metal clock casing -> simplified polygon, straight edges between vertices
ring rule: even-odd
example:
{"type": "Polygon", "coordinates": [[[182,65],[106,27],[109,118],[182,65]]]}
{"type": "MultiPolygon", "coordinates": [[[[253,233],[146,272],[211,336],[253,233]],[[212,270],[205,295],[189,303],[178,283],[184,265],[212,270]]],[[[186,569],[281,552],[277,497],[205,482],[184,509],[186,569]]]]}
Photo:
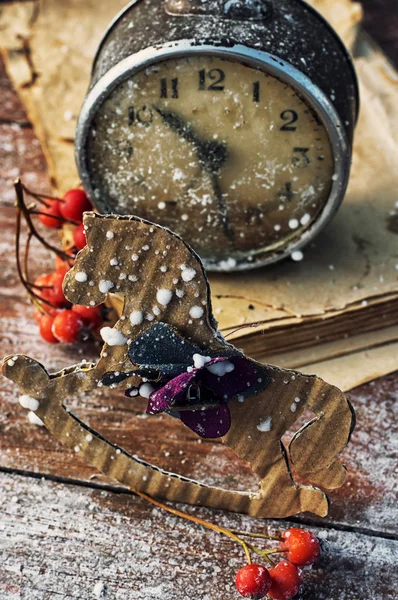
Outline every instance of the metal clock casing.
{"type": "MultiPolygon", "coordinates": [[[[343,199],[349,175],[353,134],[359,108],[358,89],[355,73],[349,54],[336,34],[322,17],[302,0],[259,1],[175,0],[160,2],[153,0],[138,0],[130,4],[113,22],[101,42],[93,66],[91,86],[79,118],[76,139],[76,158],[82,180],[96,207],[102,212],[125,213],[119,198],[94,189],[90,163],[89,135],[100,115],[101,107],[120,85],[144,70],[168,60],[177,60],[181,57],[206,57],[237,62],[262,71],[293,88],[326,130],[333,153],[333,178],[327,200],[315,218],[298,236],[288,235],[277,244],[260,247],[255,246],[255,232],[249,234],[254,241],[252,249],[243,251],[233,251],[227,244],[212,256],[193,244],[209,270],[229,270],[251,268],[276,262],[308,243],[332,217],[343,199]]],[[[150,218],[163,225],[161,211],[150,218]]],[[[190,243],[186,229],[182,236],[190,243]]],[[[257,230],[261,230],[261,221],[256,223],[257,230]]],[[[178,227],[172,227],[179,233],[178,227]]]]}

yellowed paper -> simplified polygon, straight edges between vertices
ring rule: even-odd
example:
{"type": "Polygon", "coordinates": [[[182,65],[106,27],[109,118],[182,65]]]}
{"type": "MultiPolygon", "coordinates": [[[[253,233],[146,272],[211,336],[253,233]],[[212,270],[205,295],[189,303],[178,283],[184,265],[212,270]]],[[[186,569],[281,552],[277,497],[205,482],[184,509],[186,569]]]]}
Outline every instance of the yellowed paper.
{"type": "Polygon", "coordinates": [[[363,16],[363,12],[360,3],[347,0],[305,0],[323,15],[337,31],[347,47],[352,48],[356,38],[357,32],[357,28],[363,16]]]}

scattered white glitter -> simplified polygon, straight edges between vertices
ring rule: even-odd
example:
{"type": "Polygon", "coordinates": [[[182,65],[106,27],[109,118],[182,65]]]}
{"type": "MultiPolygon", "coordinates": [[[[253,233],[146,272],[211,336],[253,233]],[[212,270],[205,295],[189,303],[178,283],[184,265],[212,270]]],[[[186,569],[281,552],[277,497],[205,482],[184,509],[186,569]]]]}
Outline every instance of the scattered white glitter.
{"type": "Polygon", "coordinates": [[[156,389],[149,383],[143,383],[139,388],[139,395],[144,398],[149,398],[150,394],[156,389]]]}
{"type": "Polygon", "coordinates": [[[304,256],[302,251],[300,250],[296,250],[291,253],[291,259],[296,262],[303,260],[304,256]]]}
{"type": "Polygon", "coordinates": [[[294,412],[292,413],[296,412],[297,407],[296,403],[292,403],[290,407],[291,412],[294,412]]]}
{"type": "Polygon", "coordinates": [[[112,258],[110,261],[110,265],[113,266],[117,266],[118,264],[118,260],[116,258],[112,258]]]}
{"type": "Polygon", "coordinates": [[[186,178],[182,170],[177,168],[177,169],[174,170],[173,175],[173,181],[178,181],[186,178]]]}
{"type": "Polygon", "coordinates": [[[101,600],[103,598],[103,594],[105,590],[105,588],[104,584],[100,581],[96,583],[93,589],[93,592],[97,600],[101,600]]]}
{"type": "Polygon", "coordinates": [[[91,442],[93,439],[93,438],[92,434],[87,434],[85,437],[85,438],[87,442],[91,442]]]}
{"type": "Polygon", "coordinates": [[[272,428],[272,417],[270,416],[264,420],[259,423],[259,425],[257,425],[257,429],[261,432],[267,432],[271,430],[272,428]]]}
{"type": "Polygon", "coordinates": [[[200,369],[201,368],[211,360],[211,357],[202,356],[202,355],[196,353],[193,355],[194,367],[200,369]]]}
{"type": "Polygon", "coordinates": [[[143,320],[143,315],[142,311],[137,310],[133,310],[130,314],[129,318],[130,322],[133,326],[141,324],[143,320]]]}
{"type": "Polygon", "coordinates": [[[198,319],[202,317],[204,312],[203,308],[199,306],[194,306],[190,308],[189,315],[193,318],[198,319]]]}
{"type": "Polygon", "coordinates": [[[183,221],[187,221],[189,217],[188,216],[187,214],[183,214],[182,216],[181,214],[181,220],[183,221]]]}
{"type": "Polygon", "coordinates": [[[220,377],[224,376],[225,374],[233,371],[235,367],[230,361],[226,360],[227,361],[223,361],[216,363],[215,363],[205,368],[209,371],[213,374],[214,374],[220,377]]]}
{"type": "Polygon", "coordinates": [[[171,290],[166,290],[168,289],[160,288],[162,289],[158,289],[157,293],[156,298],[160,305],[167,306],[171,300],[173,294],[171,290]]]}
{"type": "Polygon", "coordinates": [[[27,416],[28,420],[31,424],[34,424],[40,426],[44,426],[44,424],[43,422],[34,412],[30,411],[27,416]]]}
{"type": "Polygon", "coordinates": [[[100,292],[105,293],[107,293],[114,285],[111,281],[105,280],[100,280],[99,284],[99,288],[100,292]]]}
{"type": "Polygon", "coordinates": [[[108,345],[113,346],[120,346],[126,344],[127,340],[123,334],[119,330],[109,327],[104,327],[100,330],[100,334],[102,338],[108,345]]]}
{"type": "Polygon", "coordinates": [[[192,268],[186,267],[185,265],[181,265],[182,274],[181,275],[184,282],[188,282],[192,280],[195,276],[196,274],[196,270],[192,268]]]}
{"type": "Polygon", "coordinates": [[[167,272],[167,267],[165,266],[161,266],[160,269],[160,271],[164,273],[167,272]]]}
{"type": "Polygon", "coordinates": [[[281,226],[280,224],[276,224],[275,226],[274,224],[274,229],[275,231],[279,231],[281,230],[281,226]]]}
{"type": "Polygon", "coordinates": [[[67,121],[71,121],[73,118],[73,112],[70,110],[66,110],[64,113],[64,120],[67,121]]]}
{"type": "Polygon", "coordinates": [[[301,225],[305,225],[308,224],[311,218],[310,214],[306,213],[303,217],[301,217],[300,221],[301,225]]]}
{"type": "Polygon", "coordinates": [[[165,209],[166,207],[166,203],[162,201],[163,202],[159,202],[158,204],[158,208],[161,210],[165,209]]]}
{"type": "Polygon", "coordinates": [[[87,277],[88,278],[86,273],[82,271],[78,271],[75,276],[75,280],[82,283],[87,281],[87,277]]]}
{"type": "Polygon", "coordinates": [[[109,230],[106,234],[106,238],[108,239],[112,239],[114,237],[114,233],[110,231],[109,230]]]}
{"type": "Polygon", "coordinates": [[[230,257],[226,260],[220,261],[219,264],[220,269],[227,271],[232,269],[235,268],[237,263],[235,259],[231,257],[230,257]]]}
{"type": "Polygon", "coordinates": [[[296,219],[291,219],[288,224],[290,229],[294,229],[298,228],[299,224],[299,221],[296,219]]]}
{"type": "Polygon", "coordinates": [[[28,409],[32,411],[36,411],[39,407],[39,401],[36,399],[28,395],[21,395],[19,399],[19,402],[23,408],[28,409]]]}
{"type": "Polygon", "coordinates": [[[160,315],[161,311],[160,311],[159,307],[155,306],[153,306],[152,310],[153,314],[157,316],[160,315]]]}
{"type": "Polygon", "coordinates": [[[140,257],[136,254],[133,254],[131,257],[133,261],[137,261],[139,258],[140,257]]]}
{"type": "Polygon", "coordinates": [[[177,289],[176,292],[176,294],[178,298],[182,298],[184,296],[185,292],[183,290],[177,289]]]}

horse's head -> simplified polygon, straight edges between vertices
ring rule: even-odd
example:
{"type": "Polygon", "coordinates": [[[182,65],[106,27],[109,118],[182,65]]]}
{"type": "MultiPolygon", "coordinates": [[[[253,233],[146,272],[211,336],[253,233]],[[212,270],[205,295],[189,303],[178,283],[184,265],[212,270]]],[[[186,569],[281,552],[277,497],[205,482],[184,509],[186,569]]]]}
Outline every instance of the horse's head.
{"type": "Polygon", "coordinates": [[[87,245],[78,255],[74,266],[65,277],[64,288],[65,295],[72,303],[93,306],[103,303],[110,294],[119,294],[124,297],[123,316],[117,327],[126,335],[132,338],[152,322],[163,321],[175,326],[183,335],[201,345],[219,345],[220,341],[211,308],[210,290],[202,263],[196,253],[185,244],[179,236],[164,228],[136,217],[108,215],[104,216],[87,212],[84,221],[87,245]]]}

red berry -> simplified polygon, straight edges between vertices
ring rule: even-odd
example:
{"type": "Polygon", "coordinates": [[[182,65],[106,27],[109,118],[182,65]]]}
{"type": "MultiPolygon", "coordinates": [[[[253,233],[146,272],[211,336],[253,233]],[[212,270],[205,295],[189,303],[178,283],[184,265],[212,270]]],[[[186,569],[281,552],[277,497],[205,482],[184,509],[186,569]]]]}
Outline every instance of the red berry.
{"type": "Polygon", "coordinates": [[[61,272],[56,272],[51,275],[49,282],[52,287],[50,291],[50,297],[51,303],[57,307],[64,307],[68,302],[63,292],[62,286],[65,274],[61,272]]]}
{"type": "Polygon", "coordinates": [[[72,305],[72,311],[77,313],[82,319],[84,325],[90,329],[95,329],[101,325],[103,321],[102,311],[100,307],[89,307],[77,305],[72,305]]]}
{"type": "Polygon", "coordinates": [[[271,580],[269,572],[264,566],[257,564],[249,564],[237,571],[236,578],[236,586],[239,593],[244,597],[249,597],[255,600],[259,600],[265,597],[271,585],[271,580]]]}
{"type": "Polygon", "coordinates": [[[39,323],[40,323],[41,319],[44,314],[44,313],[37,308],[35,308],[34,311],[33,316],[36,322],[39,323]]]}
{"type": "Polygon", "coordinates": [[[287,557],[289,561],[298,566],[305,566],[313,564],[318,558],[320,554],[320,545],[318,540],[314,534],[308,530],[297,528],[291,528],[282,534],[281,549],[286,550],[287,557]]]}
{"type": "Polygon", "coordinates": [[[77,248],[79,250],[83,249],[86,245],[87,241],[86,240],[86,236],[83,223],[82,223],[76,227],[73,233],[73,237],[75,245],[77,248]]]}
{"type": "Polygon", "coordinates": [[[32,290],[35,294],[46,301],[51,302],[52,291],[51,286],[52,286],[51,282],[52,274],[43,274],[37,278],[34,282],[34,286],[32,290]]]}
{"type": "Polygon", "coordinates": [[[45,201],[48,206],[41,206],[40,209],[41,214],[39,215],[39,219],[43,225],[49,228],[53,228],[57,229],[61,228],[62,224],[62,215],[60,209],[61,202],[57,200],[51,200],[49,199],[45,201]],[[57,219],[51,217],[58,217],[57,219]]]}
{"type": "Polygon", "coordinates": [[[40,322],[43,316],[47,314],[54,318],[58,313],[59,312],[57,309],[50,307],[46,304],[43,310],[43,311],[36,307],[34,311],[33,316],[37,323],[41,323],[40,322]]]}
{"type": "Polygon", "coordinates": [[[276,600],[288,600],[294,597],[299,592],[302,582],[301,570],[295,565],[288,561],[284,560],[279,563],[276,567],[272,568],[269,572],[271,579],[271,585],[268,593],[270,597],[276,600]]]}
{"type": "Polygon", "coordinates": [[[93,207],[84,190],[80,189],[71,189],[65,193],[60,208],[62,216],[66,219],[77,222],[81,222],[84,211],[91,211],[93,207]]]}
{"type": "Polygon", "coordinates": [[[79,339],[83,325],[83,320],[79,315],[71,310],[62,310],[54,319],[52,329],[53,334],[61,343],[71,343],[75,342],[79,339]]]}
{"type": "Polygon", "coordinates": [[[71,260],[71,264],[61,258],[57,255],[56,254],[55,261],[56,272],[66,274],[72,267],[72,262],[71,260]]]}
{"type": "Polygon", "coordinates": [[[41,337],[47,342],[51,344],[55,344],[59,343],[59,341],[52,332],[52,328],[54,320],[52,316],[46,314],[42,314],[39,325],[39,329],[41,337]]]}

